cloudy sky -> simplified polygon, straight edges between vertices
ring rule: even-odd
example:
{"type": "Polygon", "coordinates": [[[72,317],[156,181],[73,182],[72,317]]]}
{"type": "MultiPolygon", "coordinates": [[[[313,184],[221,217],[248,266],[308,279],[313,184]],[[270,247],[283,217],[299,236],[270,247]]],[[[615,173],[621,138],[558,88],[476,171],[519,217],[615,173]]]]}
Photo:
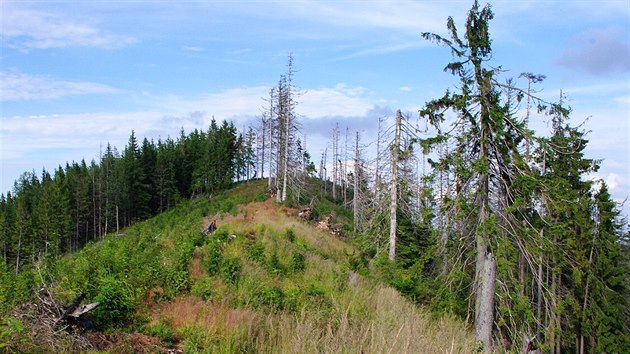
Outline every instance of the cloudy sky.
{"type": "MultiPolygon", "coordinates": [[[[0,71],[0,193],[11,190],[15,179],[24,171],[52,170],[67,161],[98,158],[100,146],[109,142],[122,149],[133,128],[137,136],[155,139],[178,135],[179,130],[205,129],[212,118],[231,120],[241,129],[259,115],[268,91],[285,71],[288,53],[293,53],[298,71],[294,81],[303,91],[298,108],[310,152],[317,159],[336,120],[369,138],[373,134],[378,116],[389,116],[398,108],[415,115],[423,103],[442,94],[455,81],[441,70],[451,57],[447,50],[422,40],[419,33],[427,31],[446,35],[446,18],[451,14],[461,29],[472,1],[254,1],[63,1],[0,1],[1,38],[0,71]]],[[[572,122],[590,130],[588,153],[591,158],[605,159],[597,176],[607,181],[618,202],[629,196],[630,134],[630,6],[629,0],[492,1],[495,18],[491,23],[495,65],[501,65],[509,77],[525,72],[547,75],[547,79],[536,87],[541,97],[555,101],[563,90],[572,109],[572,122]]],[[[534,117],[533,126],[542,134],[549,129],[546,117],[534,117]]]]}

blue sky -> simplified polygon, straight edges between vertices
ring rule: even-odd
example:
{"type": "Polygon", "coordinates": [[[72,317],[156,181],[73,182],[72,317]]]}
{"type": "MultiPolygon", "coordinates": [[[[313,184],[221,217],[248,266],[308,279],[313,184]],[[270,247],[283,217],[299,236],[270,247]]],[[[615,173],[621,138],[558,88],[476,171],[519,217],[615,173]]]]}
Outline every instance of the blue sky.
{"type": "MultiPolygon", "coordinates": [[[[293,53],[298,71],[294,81],[303,91],[297,111],[301,115],[308,148],[317,161],[335,121],[361,131],[366,141],[375,135],[377,116],[390,115],[399,108],[413,115],[428,100],[439,96],[455,82],[442,69],[451,57],[447,50],[422,40],[419,33],[428,31],[446,35],[446,18],[451,14],[461,29],[472,1],[81,1],[1,1],[0,86],[0,192],[11,191],[14,180],[24,171],[52,170],[67,161],[98,158],[100,146],[109,142],[122,149],[132,129],[143,138],[176,137],[181,129],[205,129],[212,118],[231,120],[241,129],[254,120],[260,111],[268,92],[284,72],[288,53],[293,53]]],[[[596,176],[607,181],[617,202],[630,196],[630,2],[626,0],[531,1],[492,1],[495,18],[491,23],[495,64],[504,67],[507,76],[517,77],[524,71],[548,76],[537,88],[541,97],[556,101],[562,89],[573,111],[572,122],[590,130],[588,156],[605,160],[596,176]]],[[[542,134],[549,130],[547,118],[538,115],[532,119],[532,127],[542,134]]]]}

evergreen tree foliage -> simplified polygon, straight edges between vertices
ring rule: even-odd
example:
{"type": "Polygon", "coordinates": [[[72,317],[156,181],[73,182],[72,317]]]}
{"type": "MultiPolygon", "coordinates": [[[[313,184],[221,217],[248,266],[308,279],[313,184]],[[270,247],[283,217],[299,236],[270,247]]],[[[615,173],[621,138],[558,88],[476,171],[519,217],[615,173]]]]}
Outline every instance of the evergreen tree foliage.
{"type": "Polygon", "coordinates": [[[44,170],[40,178],[33,172],[24,173],[16,182],[12,193],[2,194],[0,201],[0,245],[2,252],[2,260],[8,270],[19,272],[21,268],[39,258],[55,257],[64,253],[75,251],[92,241],[103,237],[105,233],[117,232],[137,221],[145,219],[175,205],[184,198],[191,198],[202,193],[216,193],[230,187],[239,173],[242,178],[248,176],[245,169],[252,164],[254,158],[251,147],[239,135],[233,123],[223,122],[219,125],[213,119],[207,133],[196,130],[187,135],[182,131],[178,141],[168,138],[157,143],[144,138],[140,145],[134,131],[121,153],[108,143],[98,161],[93,161],[88,165],[85,161],[68,163],[54,171],[54,176],[44,170]],[[237,161],[243,161],[241,166],[239,171],[237,161]]]}

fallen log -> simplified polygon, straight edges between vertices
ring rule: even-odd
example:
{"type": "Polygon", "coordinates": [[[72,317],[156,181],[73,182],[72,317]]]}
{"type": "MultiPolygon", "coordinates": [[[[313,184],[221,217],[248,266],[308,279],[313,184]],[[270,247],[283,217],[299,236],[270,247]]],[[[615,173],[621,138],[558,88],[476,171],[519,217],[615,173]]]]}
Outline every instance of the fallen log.
{"type": "Polygon", "coordinates": [[[97,302],[81,306],[81,302],[85,299],[86,295],[84,292],[81,292],[74,300],[63,312],[60,317],[55,320],[53,327],[58,327],[61,323],[66,322],[70,324],[74,323],[78,323],[78,319],[83,315],[97,307],[100,304],[97,302]],[[69,318],[73,318],[71,322],[69,318]]]}
{"type": "Polygon", "coordinates": [[[54,327],[56,327],[62,322],[66,321],[69,314],[75,311],[86,296],[85,292],[81,292],[75,299],[63,312],[61,316],[55,320],[54,325],[54,327]]]}
{"type": "Polygon", "coordinates": [[[92,310],[97,307],[100,303],[98,302],[97,302],[81,306],[67,316],[77,318],[92,310]]]}

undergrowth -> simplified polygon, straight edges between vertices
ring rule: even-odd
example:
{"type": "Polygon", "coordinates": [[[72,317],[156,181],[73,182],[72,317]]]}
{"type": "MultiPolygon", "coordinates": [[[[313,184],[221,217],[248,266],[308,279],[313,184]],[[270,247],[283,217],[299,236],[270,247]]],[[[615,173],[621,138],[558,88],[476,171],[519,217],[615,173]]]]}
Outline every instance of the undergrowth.
{"type": "MultiPolygon", "coordinates": [[[[291,216],[293,211],[267,200],[264,181],[242,184],[233,190],[211,197],[202,197],[182,204],[151,219],[128,228],[122,237],[112,235],[46,267],[43,279],[55,279],[55,292],[68,302],[79,292],[86,292],[86,302],[98,301],[102,304],[90,316],[101,330],[144,333],[188,353],[214,353],[259,352],[263,353],[356,352],[372,353],[389,352],[473,352],[475,341],[464,324],[447,316],[436,320],[371,275],[365,255],[343,241],[291,216]],[[200,232],[206,223],[215,219],[219,221],[219,229],[207,236],[200,232]]],[[[15,290],[36,288],[38,281],[34,273],[17,277],[0,271],[0,277],[11,280],[0,285],[0,297],[8,298],[15,290]]],[[[0,351],[16,338],[28,342],[28,337],[12,317],[3,316],[0,328],[0,351]]],[[[346,214],[336,209],[329,200],[316,205],[319,213],[333,214],[339,220],[349,220],[346,214]]]]}

